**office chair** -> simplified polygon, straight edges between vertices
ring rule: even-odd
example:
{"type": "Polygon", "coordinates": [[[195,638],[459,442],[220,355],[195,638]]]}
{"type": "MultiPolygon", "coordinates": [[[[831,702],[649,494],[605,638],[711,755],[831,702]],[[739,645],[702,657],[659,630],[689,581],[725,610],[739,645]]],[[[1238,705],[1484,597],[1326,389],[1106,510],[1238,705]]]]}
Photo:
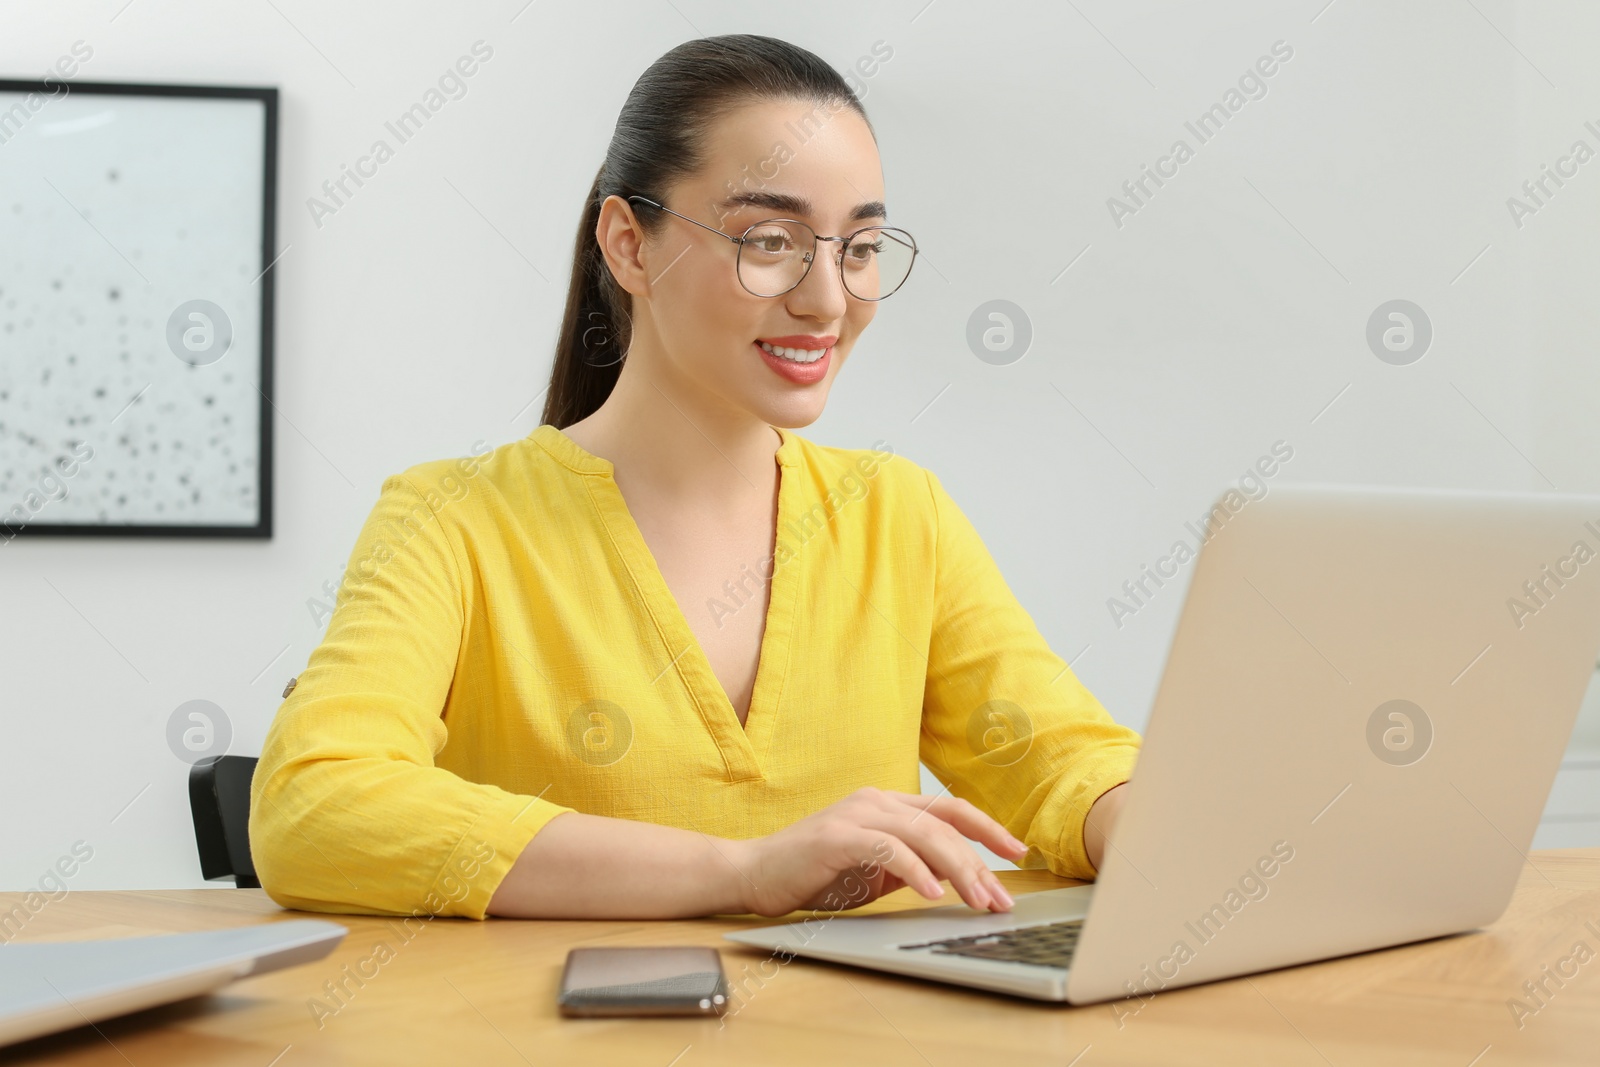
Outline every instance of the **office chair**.
{"type": "Polygon", "coordinates": [[[209,880],[232,876],[237,888],[261,888],[249,850],[248,821],[251,782],[258,760],[254,757],[226,755],[203,758],[192,765],[189,781],[190,803],[203,878],[209,880]]]}

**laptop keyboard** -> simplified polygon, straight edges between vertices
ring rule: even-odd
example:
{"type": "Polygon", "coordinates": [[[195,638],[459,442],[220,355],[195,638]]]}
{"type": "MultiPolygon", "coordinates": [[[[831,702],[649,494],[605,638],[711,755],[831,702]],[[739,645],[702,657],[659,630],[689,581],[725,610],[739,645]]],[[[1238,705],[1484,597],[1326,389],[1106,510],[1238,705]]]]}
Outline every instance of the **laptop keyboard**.
{"type": "Polygon", "coordinates": [[[903,950],[928,949],[933,953],[1018,962],[1065,969],[1069,968],[1083,923],[1081,918],[976,935],[896,946],[903,950]]]}

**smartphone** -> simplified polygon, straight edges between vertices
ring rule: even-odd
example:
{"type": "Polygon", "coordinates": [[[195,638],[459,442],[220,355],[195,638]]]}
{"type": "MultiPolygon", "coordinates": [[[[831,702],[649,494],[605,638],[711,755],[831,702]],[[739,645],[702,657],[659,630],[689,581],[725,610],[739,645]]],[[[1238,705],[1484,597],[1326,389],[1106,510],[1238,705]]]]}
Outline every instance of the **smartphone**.
{"type": "Polygon", "coordinates": [[[580,947],[568,951],[558,997],[559,1012],[564,1016],[704,1015],[722,1015],[727,1009],[729,992],[718,949],[701,946],[656,946],[648,947],[580,947]]]}

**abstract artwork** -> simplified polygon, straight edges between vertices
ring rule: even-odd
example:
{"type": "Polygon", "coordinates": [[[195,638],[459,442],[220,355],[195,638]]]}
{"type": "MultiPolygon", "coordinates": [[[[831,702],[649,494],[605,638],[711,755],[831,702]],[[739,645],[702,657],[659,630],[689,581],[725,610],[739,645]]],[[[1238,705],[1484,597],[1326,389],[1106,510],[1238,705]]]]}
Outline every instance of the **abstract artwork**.
{"type": "Polygon", "coordinates": [[[272,88],[84,83],[53,79],[43,82],[0,81],[0,545],[24,534],[271,537],[272,333],[277,90],[272,88]]]}

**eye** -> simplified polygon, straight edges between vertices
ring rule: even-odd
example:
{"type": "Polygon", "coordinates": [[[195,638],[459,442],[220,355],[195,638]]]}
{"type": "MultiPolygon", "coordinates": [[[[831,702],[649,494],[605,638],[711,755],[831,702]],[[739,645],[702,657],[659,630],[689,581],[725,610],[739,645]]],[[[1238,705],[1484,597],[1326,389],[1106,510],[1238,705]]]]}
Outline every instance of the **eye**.
{"type": "Polygon", "coordinates": [[[752,232],[745,237],[745,246],[749,251],[772,255],[789,254],[795,250],[796,244],[793,234],[783,227],[767,227],[752,232]]]}
{"type": "Polygon", "coordinates": [[[863,236],[852,241],[847,250],[847,259],[857,265],[864,265],[870,263],[874,257],[883,251],[883,243],[881,235],[863,236]]]}

